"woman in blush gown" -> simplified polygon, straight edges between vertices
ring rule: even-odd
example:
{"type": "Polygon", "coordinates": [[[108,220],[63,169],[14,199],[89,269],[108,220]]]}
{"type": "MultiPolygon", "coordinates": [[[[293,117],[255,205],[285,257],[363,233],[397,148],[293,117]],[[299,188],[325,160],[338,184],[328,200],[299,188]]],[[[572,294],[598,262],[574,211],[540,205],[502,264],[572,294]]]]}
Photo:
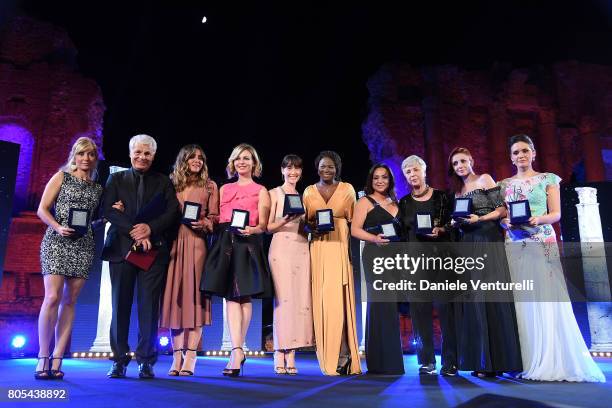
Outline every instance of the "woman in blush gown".
{"type": "Polygon", "coordinates": [[[302,159],[295,155],[286,155],[282,161],[281,170],[284,180],[283,185],[270,190],[271,204],[270,216],[267,227],[269,233],[274,233],[268,256],[275,292],[273,325],[275,372],[279,374],[296,375],[298,371],[295,362],[295,352],[297,348],[313,346],[314,342],[312,313],[310,260],[308,242],[303,226],[304,217],[293,215],[283,215],[285,194],[298,194],[296,187],[302,173],[302,159]]]}

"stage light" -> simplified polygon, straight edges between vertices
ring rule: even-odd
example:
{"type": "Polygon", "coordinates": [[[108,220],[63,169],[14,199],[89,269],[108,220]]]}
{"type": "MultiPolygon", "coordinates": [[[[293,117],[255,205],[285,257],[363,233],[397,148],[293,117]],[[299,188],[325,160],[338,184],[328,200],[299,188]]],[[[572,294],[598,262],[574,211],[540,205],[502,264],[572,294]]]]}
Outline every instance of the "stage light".
{"type": "Polygon", "coordinates": [[[72,354],[73,359],[74,358],[78,358],[78,352],[77,354],[76,352],[72,354]]]}
{"type": "Polygon", "coordinates": [[[12,348],[16,349],[20,349],[24,347],[26,343],[26,339],[25,336],[21,335],[17,335],[12,338],[11,343],[12,348]]]}
{"type": "Polygon", "coordinates": [[[210,356],[210,351],[206,351],[205,355],[208,356],[210,356]]]}
{"type": "Polygon", "coordinates": [[[166,347],[169,343],[169,338],[167,336],[163,336],[159,338],[159,343],[162,347],[166,347]]]}
{"type": "Polygon", "coordinates": [[[86,355],[86,353],[82,352],[80,355],[80,357],[84,358],[86,355]]]}
{"type": "Polygon", "coordinates": [[[203,16],[202,21],[202,23],[206,23],[207,21],[207,17],[205,16],[203,16]]]}
{"type": "Polygon", "coordinates": [[[109,357],[113,357],[114,355],[114,354],[112,351],[109,355],[109,357]]]}
{"type": "Polygon", "coordinates": [[[95,352],[95,357],[100,357],[100,353],[98,351],[96,354],[95,352]]]}

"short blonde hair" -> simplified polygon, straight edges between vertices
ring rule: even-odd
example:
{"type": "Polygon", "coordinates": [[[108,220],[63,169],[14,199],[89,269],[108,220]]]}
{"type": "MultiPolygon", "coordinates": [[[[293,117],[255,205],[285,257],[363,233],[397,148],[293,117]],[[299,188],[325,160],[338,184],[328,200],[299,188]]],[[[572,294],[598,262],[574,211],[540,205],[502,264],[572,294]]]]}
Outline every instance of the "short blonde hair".
{"type": "Polygon", "coordinates": [[[401,165],[402,173],[405,173],[406,168],[412,166],[419,166],[422,170],[425,175],[427,166],[424,160],[418,156],[416,155],[412,155],[403,160],[403,161],[401,165]]]}
{"type": "MultiPolygon", "coordinates": [[[[96,144],[91,138],[87,137],[79,137],[73,145],[69,154],[67,162],[62,166],[60,170],[70,173],[73,171],[72,166],[76,165],[75,157],[78,154],[85,151],[93,151],[94,153],[96,164],[98,160],[98,149],[96,144]]],[[[89,177],[91,178],[95,171],[95,166],[92,166],[92,168],[89,172],[89,177]]]]}
{"type": "Polygon", "coordinates": [[[244,150],[248,150],[251,153],[253,160],[254,167],[253,165],[252,175],[256,177],[260,177],[262,173],[263,168],[259,157],[254,147],[246,143],[241,143],[233,149],[232,153],[228,159],[228,163],[226,168],[227,174],[230,179],[236,176],[237,173],[234,164],[234,162],[238,157],[244,150]]]}

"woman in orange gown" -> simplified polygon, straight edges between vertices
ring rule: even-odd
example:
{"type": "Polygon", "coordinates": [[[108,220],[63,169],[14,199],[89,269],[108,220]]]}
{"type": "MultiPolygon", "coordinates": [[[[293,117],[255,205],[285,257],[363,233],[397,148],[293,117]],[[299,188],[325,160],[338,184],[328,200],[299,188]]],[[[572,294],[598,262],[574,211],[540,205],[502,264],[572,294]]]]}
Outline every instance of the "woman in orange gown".
{"type": "Polygon", "coordinates": [[[350,224],[356,199],[354,188],[350,184],[339,181],[341,168],[341,161],[339,155],[332,151],[325,151],[320,153],[315,162],[316,167],[320,178],[319,182],[306,188],[303,197],[307,221],[313,231],[310,245],[313,315],[317,355],[322,372],[326,375],[361,374],[356,327],[354,279],[349,255],[350,247],[350,224]],[[333,209],[334,230],[323,234],[316,231],[316,211],[322,209],[333,209]]]}

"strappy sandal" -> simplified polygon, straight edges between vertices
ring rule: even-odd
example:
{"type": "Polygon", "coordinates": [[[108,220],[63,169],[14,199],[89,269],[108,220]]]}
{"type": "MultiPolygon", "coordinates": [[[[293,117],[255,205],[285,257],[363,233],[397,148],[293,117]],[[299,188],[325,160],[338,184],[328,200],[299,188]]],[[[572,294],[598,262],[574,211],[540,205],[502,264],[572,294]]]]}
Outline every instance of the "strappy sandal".
{"type": "MultiPolygon", "coordinates": [[[[176,349],[178,350],[173,350],[173,365],[171,366],[174,366],[174,354],[178,352],[181,356],[180,359],[179,366],[182,366],[183,362],[183,354],[184,349],[176,349]]],[[[179,370],[177,369],[172,369],[172,368],[167,372],[168,376],[179,376],[179,370]]]]}
{"type": "Polygon", "coordinates": [[[224,376],[233,377],[237,377],[243,373],[243,367],[246,360],[246,355],[242,347],[235,347],[231,349],[232,353],[234,350],[239,349],[243,352],[243,358],[240,363],[240,368],[236,369],[230,368],[226,368],[222,371],[224,376]]]}
{"type": "Polygon", "coordinates": [[[187,352],[189,351],[193,351],[195,355],[193,358],[193,366],[190,370],[183,368],[181,368],[180,373],[179,371],[179,376],[193,376],[194,374],[195,365],[197,361],[197,350],[195,349],[191,349],[187,348],[183,357],[183,362],[182,367],[184,367],[185,365],[190,359],[187,358],[187,352]]]}
{"type": "Polygon", "coordinates": [[[286,365],[285,358],[285,353],[278,350],[274,352],[274,363],[275,365],[274,370],[275,374],[280,375],[284,375],[288,374],[287,370],[285,366],[286,365]],[[283,363],[282,367],[281,365],[277,366],[278,356],[279,356],[282,355],[283,363]]]}
{"type": "Polygon", "coordinates": [[[41,359],[45,361],[43,364],[42,370],[36,370],[34,374],[34,378],[38,380],[47,380],[51,378],[49,372],[49,368],[44,369],[46,366],[50,367],[50,360],[49,356],[46,356],[42,357],[38,357],[37,360],[37,367],[38,365],[38,361],[42,360],[41,359]]]}
{"type": "Polygon", "coordinates": [[[54,366],[53,365],[53,361],[56,360],[60,360],[59,368],[55,369],[50,369],[50,378],[53,379],[63,379],[65,374],[61,369],[63,362],[63,357],[51,357],[50,360],[50,367],[54,366]]]}

